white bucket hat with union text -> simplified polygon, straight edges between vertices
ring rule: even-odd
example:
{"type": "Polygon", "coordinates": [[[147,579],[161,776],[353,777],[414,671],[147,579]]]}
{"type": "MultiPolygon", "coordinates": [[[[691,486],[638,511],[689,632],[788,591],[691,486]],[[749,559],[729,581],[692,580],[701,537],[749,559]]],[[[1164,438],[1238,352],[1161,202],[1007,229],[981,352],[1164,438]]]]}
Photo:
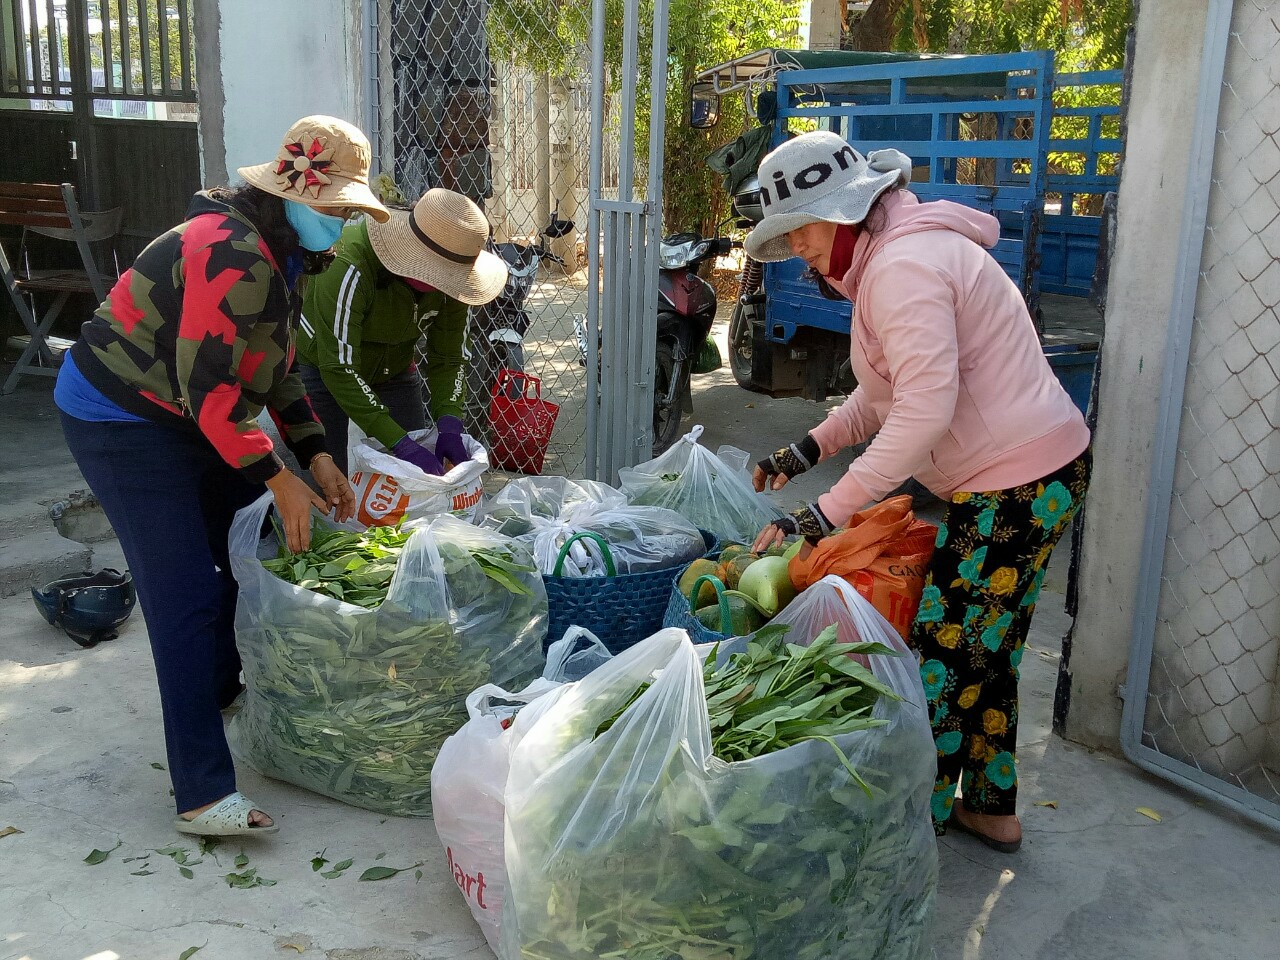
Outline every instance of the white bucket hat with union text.
{"type": "Polygon", "coordinates": [[[785,235],[808,224],[823,221],[849,225],[863,222],[875,200],[888,189],[905,186],[910,181],[912,162],[905,154],[893,149],[876,150],[864,156],[838,135],[822,130],[797,136],[776,148],[765,157],[758,169],[764,218],[747,236],[743,245],[749,257],[762,262],[783,261],[795,256],[785,235]]]}

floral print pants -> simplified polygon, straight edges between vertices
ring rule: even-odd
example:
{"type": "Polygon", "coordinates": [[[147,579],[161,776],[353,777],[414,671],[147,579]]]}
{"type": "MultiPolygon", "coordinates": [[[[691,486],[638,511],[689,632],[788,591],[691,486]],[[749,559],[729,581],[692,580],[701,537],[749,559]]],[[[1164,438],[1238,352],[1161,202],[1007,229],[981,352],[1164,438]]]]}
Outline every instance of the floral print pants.
{"type": "Polygon", "coordinates": [[[1091,468],[1091,455],[1088,450],[1077,459],[1039,481],[1002,491],[954,493],[940,527],[919,610],[908,641],[918,656],[937,752],[938,772],[931,804],[936,833],[943,835],[960,784],[966,809],[989,815],[1014,815],[1017,785],[1016,742],[1019,666],[1033,613],[1052,551],[1086,494],[1091,468]]]}

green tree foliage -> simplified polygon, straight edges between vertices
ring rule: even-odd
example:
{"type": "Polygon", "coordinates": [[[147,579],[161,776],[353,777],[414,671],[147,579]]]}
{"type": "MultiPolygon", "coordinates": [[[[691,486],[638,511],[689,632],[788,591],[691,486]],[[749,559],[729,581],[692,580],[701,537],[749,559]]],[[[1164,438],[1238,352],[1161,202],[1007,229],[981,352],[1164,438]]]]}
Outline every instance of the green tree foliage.
{"type": "MultiPolygon", "coordinates": [[[[745,109],[741,96],[725,97],[719,126],[711,131],[695,131],[688,126],[688,89],[699,70],[765,47],[797,47],[801,0],[670,0],[664,167],[664,225],[667,230],[710,229],[724,215],[728,201],[719,188],[717,177],[702,164],[706,154],[744,129],[745,109]]],[[[591,6],[588,0],[494,0],[490,13],[489,41],[492,55],[553,76],[579,76],[589,62],[591,6]]],[[[649,135],[649,63],[645,53],[651,48],[653,15],[651,2],[642,1],[639,13],[641,61],[637,64],[637,124],[634,132],[638,171],[647,162],[649,135]]],[[[609,96],[618,92],[622,65],[623,0],[606,0],[606,67],[609,96]]]]}
{"type": "Polygon", "coordinates": [[[743,95],[723,97],[720,124],[708,132],[689,127],[688,91],[699,70],[766,47],[797,47],[800,3],[796,0],[672,0],[666,125],[664,205],[665,222],[670,229],[698,229],[706,234],[727,214],[728,199],[719,185],[719,176],[708,169],[702,161],[709,152],[740,133],[747,122],[743,95]]]}
{"type": "Polygon", "coordinates": [[[1127,33],[1132,19],[1131,0],[910,0],[898,11],[896,49],[962,53],[994,53],[1044,49],[1057,50],[1069,69],[1109,69],[1123,66],[1127,33]]]}
{"type": "MultiPolygon", "coordinates": [[[[1127,38],[1133,15],[1131,0],[908,0],[898,5],[895,49],[958,53],[993,53],[1048,49],[1055,50],[1056,73],[1122,68],[1124,62],[1127,38]]],[[[1119,104],[1120,85],[1096,85],[1087,87],[1062,87],[1053,98],[1058,107],[1088,107],[1119,104]]],[[[1053,120],[1051,136],[1059,140],[1082,140],[1089,136],[1089,118],[1061,115],[1053,120]]],[[[1084,174],[1086,161],[1084,153],[1064,151],[1049,154],[1050,173],[1084,174]]],[[[1076,212],[1095,214],[1101,210],[1101,195],[1077,195],[1074,200],[1076,212]]],[[[1114,173],[1118,154],[1099,155],[1096,173],[1114,173]]],[[[1119,119],[1106,118],[1100,131],[1102,136],[1119,139],[1119,119]]]]}

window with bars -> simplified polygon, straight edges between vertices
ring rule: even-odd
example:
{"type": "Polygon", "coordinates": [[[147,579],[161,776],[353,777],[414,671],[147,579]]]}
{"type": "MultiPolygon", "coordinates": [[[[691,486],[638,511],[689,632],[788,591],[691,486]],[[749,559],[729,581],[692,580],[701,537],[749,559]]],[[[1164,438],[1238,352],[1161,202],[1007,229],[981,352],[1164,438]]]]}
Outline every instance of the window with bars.
{"type": "Polygon", "coordinates": [[[195,74],[193,16],[191,0],[0,0],[0,96],[32,100],[31,105],[54,109],[80,92],[93,95],[97,114],[103,112],[101,104],[113,101],[195,103],[197,98],[195,74]]]}

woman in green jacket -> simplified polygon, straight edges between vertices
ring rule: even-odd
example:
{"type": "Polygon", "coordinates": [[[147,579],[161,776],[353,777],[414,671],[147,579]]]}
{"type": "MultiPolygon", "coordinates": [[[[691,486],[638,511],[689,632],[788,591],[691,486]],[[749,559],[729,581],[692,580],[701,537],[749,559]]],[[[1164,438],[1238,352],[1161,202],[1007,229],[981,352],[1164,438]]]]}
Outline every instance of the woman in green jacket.
{"type": "Polygon", "coordinates": [[[351,421],[401,459],[430,474],[443,474],[446,465],[469,460],[463,441],[464,355],[468,306],[488,303],[503,290],[508,273],[502,259],[484,249],[490,233],[484,213],[468,198],[448,190],[431,189],[410,209],[394,209],[387,224],[367,219],[344,228],[331,265],[307,284],[298,342],[299,370],[339,468],[346,473],[348,425],[351,421]],[[433,451],[414,441],[408,433],[427,427],[423,401],[424,375],[439,439],[433,451]],[[421,373],[415,361],[417,343],[426,336],[426,356],[421,373]]]}

